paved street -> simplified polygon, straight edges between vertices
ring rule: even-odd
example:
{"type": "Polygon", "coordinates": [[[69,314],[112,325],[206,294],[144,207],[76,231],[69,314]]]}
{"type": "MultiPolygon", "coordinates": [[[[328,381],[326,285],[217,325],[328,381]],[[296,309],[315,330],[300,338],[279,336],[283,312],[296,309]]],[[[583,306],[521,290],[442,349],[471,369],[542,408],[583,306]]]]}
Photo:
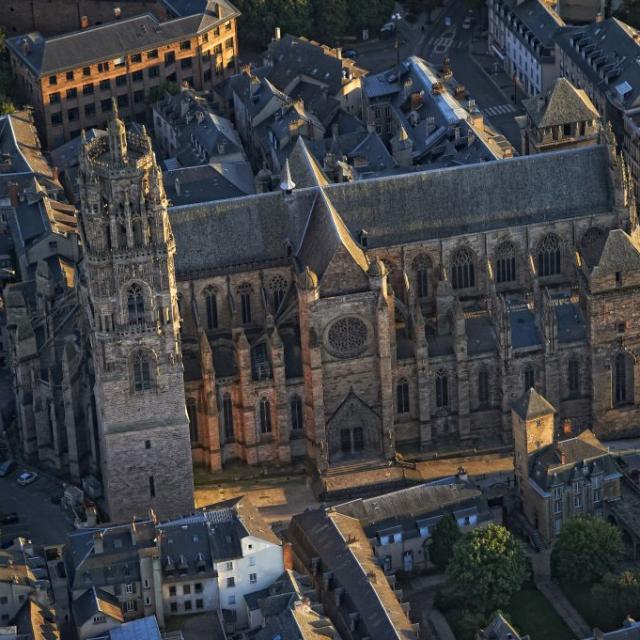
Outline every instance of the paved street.
{"type": "Polygon", "coordinates": [[[0,478],[0,514],[15,512],[19,517],[19,522],[15,524],[2,526],[1,531],[3,541],[19,535],[23,535],[29,538],[36,544],[56,544],[65,542],[66,533],[74,529],[73,524],[69,516],[63,511],[59,505],[52,504],[51,497],[59,487],[58,482],[42,476],[34,483],[26,487],[17,486],[16,479],[22,468],[18,467],[9,477],[0,478]]]}

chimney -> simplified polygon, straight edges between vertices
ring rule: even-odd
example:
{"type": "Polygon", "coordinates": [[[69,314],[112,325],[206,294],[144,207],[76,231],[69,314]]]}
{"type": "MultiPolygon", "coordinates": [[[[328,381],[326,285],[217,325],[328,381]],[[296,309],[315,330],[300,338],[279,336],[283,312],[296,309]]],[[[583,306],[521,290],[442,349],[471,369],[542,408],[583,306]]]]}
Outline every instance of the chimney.
{"type": "Polygon", "coordinates": [[[279,41],[281,38],[281,29],[278,25],[278,27],[275,27],[275,31],[274,38],[275,41],[279,41]]]}
{"type": "Polygon", "coordinates": [[[81,16],[80,21],[80,28],[83,29],[87,29],[89,26],[89,20],[88,16],[84,15],[86,16],[81,16]]]}
{"type": "Polygon", "coordinates": [[[122,11],[120,7],[114,7],[113,11],[115,20],[119,20],[122,16],[122,11]]]}
{"type": "Polygon", "coordinates": [[[103,535],[102,531],[96,531],[93,536],[93,546],[95,554],[101,554],[104,552],[103,535]]]}
{"type": "Polygon", "coordinates": [[[294,565],[292,545],[290,542],[285,542],[283,549],[283,554],[284,570],[294,570],[294,565]]]}
{"type": "Polygon", "coordinates": [[[572,424],[570,419],[566,418],[563,422],[562,429],[564,435],[571,435],[572,433],[572,424]]]}
{"type": "Polygon", "coordinates": [[[211,6],[213,15],[218,18],[220,17],[220,8],[218,3],[217,2],[213,2],[211,6]]]}
{"type": "Polygon", "coordinates": [[[559,448],[557,448],[557,453],[561,464],[566,464],[567,462],[567,457],[566,453],[563,449],[559,448]]]}
{"type": "Polygon", "coordinates": [[[595,17],[595,21],[596,23],[600,23],[604,21],[604,16],[602,12],[598,12],[595,17]]]}
{"type": "Polygon", "coordinates": [[[336,55],[337,59],[341,60],[342,58],[342,48],[340,47],[336,47],[335,52],[336,50],[336,55]]]}
{"type": "Polygon", "coordinates": [[[134,519],[131,524],[130,528],[131,540],[132,545],[135,546],[137,545],[137,527],[135,519],[134,519]]]}
{"type": "Polygon", "coordinates": [[[177,177],[176,177],[174,182],[174,186],[175,190],[177,196],[181,196],[181,186],[180,179],[177,177]]]}

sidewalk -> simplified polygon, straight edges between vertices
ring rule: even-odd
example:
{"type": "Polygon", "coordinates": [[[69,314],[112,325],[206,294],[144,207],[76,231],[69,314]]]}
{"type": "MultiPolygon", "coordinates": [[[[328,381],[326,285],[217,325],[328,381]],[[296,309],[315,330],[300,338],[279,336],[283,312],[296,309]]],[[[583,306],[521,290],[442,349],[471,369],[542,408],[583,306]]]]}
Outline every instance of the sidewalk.
{"type": "Polygon", "coordinates": [[[587,638],[591,636],[592,631],[581,615],[568,600],[560,588],[552,579],[550,573],[550,551],[547,550],[530,556],[531,558],[535,584],[538,589],[548,600],[550,604],[571,630],[574,635],[578,638],[587,638]]]}

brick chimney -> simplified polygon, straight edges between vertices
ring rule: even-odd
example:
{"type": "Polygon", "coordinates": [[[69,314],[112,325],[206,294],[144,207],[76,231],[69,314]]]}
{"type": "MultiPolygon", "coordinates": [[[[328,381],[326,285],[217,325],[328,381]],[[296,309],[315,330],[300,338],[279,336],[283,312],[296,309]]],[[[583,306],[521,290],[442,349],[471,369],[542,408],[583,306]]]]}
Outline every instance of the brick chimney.
{"type": "Polygon", "coordinates": [[[80,17],[80,28],[83,29],[87,29],[90,25],[88,16],[85,15],[80,17]]]}
{"type": "Polygon", "coordinates": [[[289,542],[285,542],[283,548],[283,561],[285,570],[294,570],[294,562],[292,544],[289,542]]]}
{"type": "Polygon", "coordinates": [[[93,536],[93,546],[95,554],[101,554],[104,552],[104,548],[103,535],[101,531],[96,531],[93,536]]]}

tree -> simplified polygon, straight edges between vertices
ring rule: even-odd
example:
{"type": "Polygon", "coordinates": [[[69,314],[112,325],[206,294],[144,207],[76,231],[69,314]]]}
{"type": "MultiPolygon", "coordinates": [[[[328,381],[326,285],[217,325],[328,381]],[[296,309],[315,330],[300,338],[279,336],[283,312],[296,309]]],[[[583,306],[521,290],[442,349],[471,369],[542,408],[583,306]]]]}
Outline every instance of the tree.
{"type": "Polygon", "coordinates": [[[606,620],[609,626],[618,626],[627,615],[636,618],[640,615],[640,571],[625,571],[619,575],[609,574],[605,575],[601,583],[595,584],[592,588],[592,600],[600,620],[606,620]]]}
{"type": "Polygon", "coordinates": [[[570,520],[564,524],[552,551],[551,564],[553,575],[562,581],[586,584],[592,584],[601,579],[606,574],[614,571],[622,557],[624,550],[619,531],[616,527],[590,515],[570,520]]]}
{"type": "Polygon", "coordinates": [[[446,568],[452,556],[454,545],[459,541],[462,536],[456,521],[452,515],[446,514],[437,523],[433,531],[429,548],[429,556],[431,561],[441,569],[446,568]]]}
{"type": "Polygon", "coordinates": [[[334,44],[336,39],[347,32],[349,24],[349,6],[346,0],[313,0],[314,26],[312,36],[321,42],[328,44],[334,44]]]}
{"type": "Polygon", "coordinates": [[[498,608],[506,607],[514,593],[518,592],[529,576],[528,562],[521,545],[506,528],[500,525],[492,524],[485,528],[478,528],[465,535],[454,547],[452,557],[447,568],[448,580],[457,591],[464,593],[467,602],[475,603],[477,610],[488,614],[498,608]]]}
{"type": "Polygon", "coordinates": [[[149,103],[152,104],[161,100],[165,97],[165,94],[176,95],[180,90],[179,85],[175,82],[164,80],[159,86],[151,88],[149,95],[149,103]]]}

